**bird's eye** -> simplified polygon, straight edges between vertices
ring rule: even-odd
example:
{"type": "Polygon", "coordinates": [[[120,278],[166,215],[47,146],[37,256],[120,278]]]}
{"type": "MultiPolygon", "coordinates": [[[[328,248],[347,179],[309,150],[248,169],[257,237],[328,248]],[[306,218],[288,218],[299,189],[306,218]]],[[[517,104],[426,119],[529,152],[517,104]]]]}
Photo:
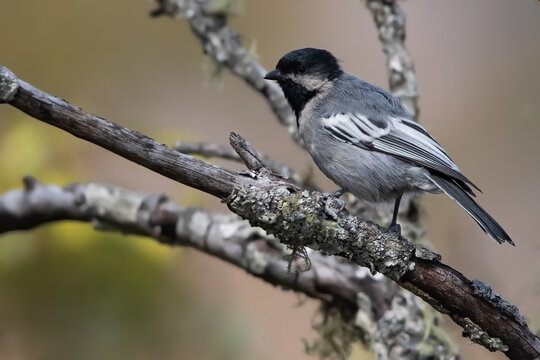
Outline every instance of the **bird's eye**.
{"type": "Polygon", "coordinates": [[[305,74],[307,70],[307,67],[304,65],[299,65],[298,70],[299,73],[301,74],[305,74]]]}

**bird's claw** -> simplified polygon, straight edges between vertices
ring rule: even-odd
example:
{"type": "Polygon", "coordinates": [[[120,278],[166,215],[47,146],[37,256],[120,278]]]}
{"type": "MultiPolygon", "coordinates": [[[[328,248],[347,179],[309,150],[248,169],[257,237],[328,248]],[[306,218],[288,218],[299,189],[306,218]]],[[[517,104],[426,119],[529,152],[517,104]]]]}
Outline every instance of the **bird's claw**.
{"type": "Polygon", "coordinates": [[[389,225],[388,230],[391,232],[397,233],[399,237],[400,235],[401,237],[401,228],[400,224],[394,224],[390,226],[389,225]]]}

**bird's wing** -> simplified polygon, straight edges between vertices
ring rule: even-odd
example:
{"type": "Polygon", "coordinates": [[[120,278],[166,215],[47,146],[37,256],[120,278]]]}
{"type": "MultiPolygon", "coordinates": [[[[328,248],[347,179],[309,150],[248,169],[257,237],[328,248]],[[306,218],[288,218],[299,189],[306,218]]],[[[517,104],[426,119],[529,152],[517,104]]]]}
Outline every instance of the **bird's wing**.
{"type": "Polygon", "coordinates": [[[427,132],[424,128],[412,120],[405,117],[369,117],[360,113],[346,113],[342,112],[323,117],[322,122],[324,128],[336,139],[368,150],[382,152],[418,166],[421,166],[454,179],[462,188],[473,195],[475,195],[467,184],[471,185],[480,191],[481,190],[463,175],[444,150],[427,132]]]}

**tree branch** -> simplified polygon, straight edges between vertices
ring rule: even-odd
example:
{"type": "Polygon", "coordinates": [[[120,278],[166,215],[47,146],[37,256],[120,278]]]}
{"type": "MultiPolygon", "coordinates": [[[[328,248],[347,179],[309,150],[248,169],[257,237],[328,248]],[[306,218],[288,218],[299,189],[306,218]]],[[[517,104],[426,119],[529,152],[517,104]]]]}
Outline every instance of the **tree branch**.
{"type": "Polygon", "coordinates": [[[0,68],[0,99],[6,99],[9,104],[36,118],[103,147],[166,176],[224,199],[230,209],[255,226],[259,226],[280,239],[282,243],[295,247],[306,246],[331,255],[340,255],[359,265],[367,267],[373,272],[380,272],[422,298],[439,311],[448,315],[471,334],[471,339],[491,350],[500,350],[513,359],[534,359],[540,356],[540,340],[528,327],[523,317],[516,308],[492,293],[487,285],[470,281],[459,272],[440,262],[440,257],[426,249],[413,245],[398,235],[365,220],[350,216],[336,199],[326,197],[316,192],[304,191],[288,182],[270,178],[264,173],[247,177],[177,152],[141,134],[85,112],[81,109],[62,100],[45,93],[18,79],[8,69],[0,68]]]}
{"type": "Polygon", "coordinates": [[[188,208],[175,204],[166,195],[140,193],[109,185],[93,183],[75,183],[62,187],[40,183],[28,175],[24,180],[24,188],[0,195],[0,233],[17,230],[27,230],[46,223],[62,220],[75,220],[92,222],[97,229],[114,230],[148,236],[168,245],[188,246],[223,260],[244,270],[249,273],[281,288],[293,290],[322,301],[329,307],[335,307],[346,313],[363,334],[362,339],[383,355],[406,353],[418,359],[433,356],[440,359],[455,359],[449,347],[433,328],[425,325],[421,307],[417,306],[413,295],[394,285],[390,294],[386,283],[380,281],[381,276],[373,277],[368,269],[346,262],[343,258],[326,256],[314,251],[309,253],[311,264],[310,271],[289,273],[286,257],[290,252],[274,238],[266,235],[262,229],[254,228],[236,216],[207,212],[197,208],[188,208]],[[431,350],[419,351],[419,342],[428,345],[431,350]],[[412,306],[416,311],[402,311],[412,306]],[[392,301],[396,296],[401,301],[392,301]]]}
{"type": "Polygon", "coordinates": [[[159,7],[151,12],[152,16],[166,15],[175,18],[182,18],[187,20],[193,32],[201,42],[204,53],[208,55],[227,68],[235,75],[241,78],[250,86],[264,97],[281,123],[287,126],[291,134],[297,134],[296,119],[281,90],[275,83],[263,80],[266,71],[246,49],[241,44],[239,35],[227,25],[227,15],[212,9],[212,0],[155,0],[159,7]]]}
{"type": "MultiPolygon", "coordinates": [[[[26,230],[51,222],[62,220],[92,221],[97,228],[149,236],[169,245],[189,246],[220,258],[272,283],[296,290],[316,299],[338,302],[351,308],[356,307],[356,293],[367,291],[383,303],[384,294],[378,292],[375,280],[369,276],[355,274],[357,267],[334,258],[329,258],[313,252],[311,256],[314,271],[310,273],[287,273],[286,248],[275,239],[266,235],[262,229],[252,227],[238,216],[207,212],[197,208],[182,207],[163,194],[148,194],[132,191],[111,185],[95,183],[75,183],[62,187],[55,185],[42,184],[32,177],[26,176],[23,181],[24,188],[8,192],[0,196],[0,233],[18,230],[26,230]],[[324,276],[316,276],[319,271],[324,276]]],[[[382,304],[376,304],[382,309],[382,304]]]]}
{"type": "Polygon", "coordinates": [[[224,146],[219,144],[203,142],[198,142],[178,141],[174,143],[173,148],[174,149],[185,154],[194,155],[199,155],[210,158],[220,158],[235,161],[242,161],[238,155],[234,150],[229,147],[224,146]]]}
{"type": "Polygon", "coordinates": [[[80,108],[70,104],[60,98],[48,94],[17,78],[9,69],[0,66],[0,81],[4,81],[6,86],[0,87],[0,91],[5,88],[10,90],[0,93],[0,99],[11,99],[8,103],[35,118],[43,121],[68,132],[75,136],[93,143],[169,178],[221,198],[226,198],[230,194],[232,189],[240,189],[247,185],[253,184],[253,180],[247,177],[242,177],[231,171],[173,150],[138,132],[121,126],[94,115],[85,112],[80,108]]]}
{"type": "Polygon", "coordinates": [[[405,43],[406,32],[405,28],[406,18],[404,12],[399,6],[396,0],[367,0],[366,4],[373,16],[384,51],[387,57],[387,66],[390,90],[402,103],[413,117],[417,119],[419,114],[418,103],[418,95],[414,68],[414,64],[406,48],[405,43]]]}
{"type": "MultiPolygon", "coordinates": [[[[405,35],[405,16],[395,0],[368,0],[367,5],[372,13],[379,32],[379,38],[383,44],[383,48],[387,56],[387,66],[389,75],[390,89],[403,103],[414,117],[418,117],[416,82],[413,63],[404,45],[405,35]]],[[[174,17],[177,16],[180,8],[187,12],[205,13],[204,7],[194,1],[158,0],[163,8],[160,12],[174,17]]],[[[414,238],[419,236],[418,226],[414,225],[418,220],[416,204],[413,203],[407,212],[407,218],[411,223],[411,227],[405,226],[411,230],[414,238]]],[[[195,34],[202,40],[203,48],[206,44],[204,38],[212,38],[212,29],[199,28],[199,32],[194,29],[195,34]]],[[[465,330],[464,335],[482,343],[490,342],[486,339],[479,341],[485,334],[481,333],[473,334],[465,330]]],[[[242,47],[238,41],[233,44],[233,48],[242,47]]],[[[232,70],[234,74],[243,77],[242,72],[232,70]]],[[[363,205],[358,209],[355,205],[355,209],[364,210],[363,205]]],[[[465,328],[470,329],[469,325],[465,324],[465,328]]],[[[188,20],[192,25],[192,21],[188,16],[188,20]]],[[[212,17],[207,12],[205,16],[212,17]]],[[[488,348],[494,344],[487,344],[488,348]]],[[[225,17],[224,13],[219,16],[225,17]]],[[[299,141],[296,135],[295,140],[299,141]]],[[[495,344],[495,348],[499,346],[495,344]]]]}

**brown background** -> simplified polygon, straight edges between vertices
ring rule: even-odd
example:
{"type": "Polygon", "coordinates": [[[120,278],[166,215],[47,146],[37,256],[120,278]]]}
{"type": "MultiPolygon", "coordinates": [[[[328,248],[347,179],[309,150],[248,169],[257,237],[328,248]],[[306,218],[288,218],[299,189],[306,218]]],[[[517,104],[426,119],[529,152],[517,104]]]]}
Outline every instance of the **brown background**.
{"type": "MultiPolygon", "coordinates": [[[[468,276],[486,281],[525,313],[534,328],[540,321],[540,240],[538,235],[540,192],[540,143],[540,3],[532,0],[504,0],[456,1],[412,0],[401,3],[407,15],[408,47],[416,64],[421,113],[420,121],[444,146],[464,173],[484,190],[478,201],[502,224],[518,246],[498,245],[483,233],[468,215],[444,196],[426,196],[426,221],[434,248],[443,255],[443,260],[468,276]]],[[[312,160],[291,141],[285,129],[278,124],[264,100],[226,72],[220,84],[207,86],[201,48],[184,21],[149,18],[150,5],[144,1],[1,0],[0,5],[0,62],[25,80],[105,118],[144,132],[163,143],[172,144],[177,139],[227,143],[229,131],[236,130],[262,151],[305,172],[313,167],[312,160]]],[[[254,46],[264,67],[271,68],[284,52],[309,45],[329,49],[342,60],[345,70],[387,88],[385,61],[372,20],[362,1],[286,0],[250,1],[231,23],[242,34],[245,45],[254,46]]],[[[239,359],[305,359],[301,338],[312,338],[310,326],[317,303],[308,300],[299,307],[299,296],[269,286],[220,261],[192,251],[162,249],[172,255],[166,261],[202,299],[212,299],[215,311],[228,313],[240,334],[239,359]]],[[[78,155],[59,154],[45,166],[47,171],[32,174],[47,181],[48,171],[66,171],[73,175],[65,181],[101,181],[149,192],[165,192],[183,204],[225,210],[215,199],[172,182],[83,141],[72,141],[66,133],[55,137],[60,142],[69,141],[69,149],[78,155]]],[[[15,321],[4,326],[4,341],[0,332],[0,352],[12,354],[13,358],[26,358],[24,347],[35,347],[28,332],[15,321]]],[[[5,106],[0,106],[0,142],[15,123],[25,123],[40,137],[48,127],[5,106]]],[[[461,339],[458,343],[465,358],[503,359],[461,339]]],[[[195,349],[192,353],[170,351],[170,358],[224,358],[195,349]]],[[[1,146],[0,158],[8,158],[27,145],[22,141],[8,148],[1,146]]],[[[31,170],[22,163],[3,177],[20,178],[31,170]]],[[[336,188],[316,170],[316,175],[327,191],[336,188]]],[[[0,297],[8,289],[0,278],[0,297]]],[[[458,327],[449,325],[458,340],[458,327]]],[[[58,143],[44,143],[53,149],[58,143]]],[[[19,310],[4,306],[4,311],[19,310]]],[[[3,192],[13,187],[4,185],[3,192]]]]}

